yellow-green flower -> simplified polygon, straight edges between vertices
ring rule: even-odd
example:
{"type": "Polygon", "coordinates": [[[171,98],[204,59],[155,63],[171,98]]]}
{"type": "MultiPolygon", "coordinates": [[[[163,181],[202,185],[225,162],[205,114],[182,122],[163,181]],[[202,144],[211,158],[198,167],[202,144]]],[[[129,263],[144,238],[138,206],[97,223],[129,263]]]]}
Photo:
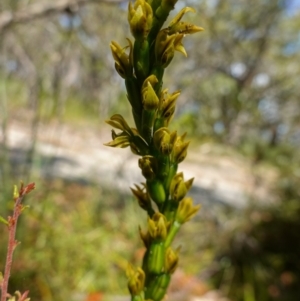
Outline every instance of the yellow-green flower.
{"type": "Polygon", "coordinates": [[[171,155],[173,161],[177,163],[178,163],[182,162],[185,158],[187,154],[187,151],[190,141],[185,142],[184,140],[185,140],[186,133],[181,136],[177,136],[176,141],[175,141],[171,155]]]}
{"type": "Polygon", "coordinates": [[[169,35],[167,29],[164,29],[159,32],[156,39],[155,46],[155,54],[157,62],[164,68],[165,68],[169,65],[173,58],[176,50],[180,52],[186,56],[187,55],[185,50],[182,44],[182,40],[184,36],[184,34],[176,33],[169,35]]]}
{"type": "Polygon", "coordinates": [[[141,187],[135,184],[135,189],[133,188],[131,188],[131,190],[133,194],[136,198],[137,199],[139,204],[141,208],[147,211],[151,205],[151,201],[148,194],[146,190],[146,187],[144,183],[142,187],[141,187]]]}
{"type": "Polygon", "coordinates": [[[175,113],[176,101],[180,94],[180,91],[172,92],[174,93],[170,94],[168,93],[168,89],[166,89],[161,92],[159,106],[158,111],[158,115],[162,118],[164,119],[164,125],[167,126],[171,120],[174,114],[175,113]]]}
{"type": "Polygon", "coordinates": [[[176,202],[180,202],[185,196],[187,192],[191,187],[194,179],[193,178],[185,182],[184,181],[184,177],[182,172],[176,174],[173,178],[170,185],[170,193],[172,200],[174,200],[176,202]]]}
{"type": "Polygon", "coordinates": [[[129,263],[126,272],[128,279],[128,288],[131,294],[131,295],[135,296],[140,294],[143,292],[145,280],[145,275],[144,271],[140,268],[134,269],[129,263]]]}
{"type": "Polygon", "coordinates": [[[167,247],[165,258],[165,271],[170,274],[173,274],[175,271],[178,265],[179,257],[178,255],[179,251],[179,247],[176,251],[172,250],[173,249],[169,247],[168,249],[167,247]]]}
{"type": "Polygon", "coordinates": [[[157,163],[156,160],[153,156],[147,155],[139,159],[138,163],[144,177],[148,180],[153,180],[155,177],[157,166],[156,167],[157,163]]]}
{"type": "Polygon", "coordinates": [[[156,212],[153,216],[152,218],[148,218],[148,229],[150,236],[154,239],[160,239],[164,240],[166,237],[167,233],[168,223],[165,217],[162,213],[156,212]]]}
{"type": "Polygon", "coordinates": [[[193,202],[192,198],[185,198],[179,203],[179,207],[178,207],[175,219],[179,224],[182,224],[188,221],[197,213],[201,206],[200,204],[193,206],[193,202]]]}
{"type": "Polygon", "coordinates": [[[190,7],[185,7],[175,16],[171,22],[168,27],[168,33],[171,34],[177,33],[186,34],[191,34],[199,32],[204,30],[203,28],[190,23],[184,22],[180,22],[185,13],[190,12],[195,12],[195,9],[194,9],[190,7]]]}
{"type": "Polygon", "coordinates": [[[175,132],[170,133],[170,132],[167,127],[163,127],[159,129],[154,133],[153,140],[155,147],[164,155],[169,155],[172,151],[173,145],[176,139],[177,135],[177,133],[175,132]]]}
{"type": "Polygon", "coordinates": [[[117,42],[113,41],[111,42],[110,46],[114,60],[115,60],[115,68],[121,77],[125,78],[131,76],[133,72],[132,57],[132,47],[133,47],[131,42],[128,38],[129,45],[125,47],[122,48],[117,42]],[[129,55],[125,52],[127,48],[130,48],[130,52],[129,55]]]}

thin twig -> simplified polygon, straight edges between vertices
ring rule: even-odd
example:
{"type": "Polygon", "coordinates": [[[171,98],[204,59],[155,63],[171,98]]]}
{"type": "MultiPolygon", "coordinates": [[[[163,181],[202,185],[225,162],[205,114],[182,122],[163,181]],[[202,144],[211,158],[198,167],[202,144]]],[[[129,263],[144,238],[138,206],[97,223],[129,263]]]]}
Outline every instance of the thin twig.
{"type": "MultiPolygon", "coordinates": [[[[13,215],[8,217],[8,226],[9,236],[7,252],[4,275],[3,280],[0,287],[1,289],[1,301],[5,301],[8,295],[7,291],[11,270],[13,259],[13,254],[15,249],[18,244],[15,238],[17,226],[18,219],[22,212],[24,208],[23,204],[22,206],[23,197],[36,187],[34,183],[31,183],[24,187],[22,183],[20,189],[16,194],[18,194],[14,196],[15,203],[14,208],[13,215]]],[[[20,296],[19,300],[25,300],[28,294],[28,290],[22,295],[20,296]]]]}
{"type": "Polygon", "coordinates": [[[24,196],[21,196],[16,200],[14,208],[13,216],[8,218],[9,226],[8,224],[9,234],[9,238],[7,252],[5,270],[4,277],[2,285],[2,292],[1,301],[5,301],[7,296],[7,291],[10,274],[13,258],[13,256],[14,250],[18,243],[15,239],[17,224],[18,219],[21,213],[21,203],[23,199],[24,196]]]}

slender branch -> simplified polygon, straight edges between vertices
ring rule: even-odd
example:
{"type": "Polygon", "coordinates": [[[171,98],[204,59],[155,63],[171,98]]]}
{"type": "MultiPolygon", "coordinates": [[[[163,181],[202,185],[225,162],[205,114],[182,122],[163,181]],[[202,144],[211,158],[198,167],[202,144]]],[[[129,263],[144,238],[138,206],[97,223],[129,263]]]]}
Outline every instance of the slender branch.
{"type": "Polygon", "coordinates": [[[5,11],[0,14],[0,33],[13,25],[21,23],[26,23],[38,18],[45,17],[52,14],[64,12],[64,11],[81,6],[94,3],[98,4],[102,3],[107,4],[119,4],[127,0],[58,0],[60,1],[55,1],[47,3],[38,3],[28,6],[28,7],[16,12],[10,11],[5,11]]]}
{"type": "Polygon", "coordinates": [[[9,234],[9,238],[7,252],[5,269],[3,281],[1,291],[2,289],[1,301],[5,301],[7,296],[7,291],[11,268],[13,260],[13,255],[15,248],[18,244],[16,240],[15,241],[15,236],[16,232],[18,219],[21,213],[21,203],[23,199],[24,196],[19,196],[21,197],[18,197],[15,203],[14,209],[13,216],[8,218],[9,226],[8,224],[9,234]]]}
{"type": "MultiPolygon", "coordinates": [[[[22,212],[24,208],[23,204],[22,206],[23,197],[36,187],[34,183],[31,183],[24,187],[22,183],[19,192],[15,192],[16,195],[14,197],[15,203],[14,208],[13,215],[8,217],[7,224],[8,226],[9,236],[7,252],[5,268],[3,280],[0,286],[1,290],[1,297],[0,301],[6,301],[8,294],[7,292],[10,275],[13,259],[13,254],[16,247],[18,243],[15,239],[16,232],[18,219],[22,212]]],[[[18,300],[25,300],[28,294],[28,290],[18,298],[18,300]]]]}

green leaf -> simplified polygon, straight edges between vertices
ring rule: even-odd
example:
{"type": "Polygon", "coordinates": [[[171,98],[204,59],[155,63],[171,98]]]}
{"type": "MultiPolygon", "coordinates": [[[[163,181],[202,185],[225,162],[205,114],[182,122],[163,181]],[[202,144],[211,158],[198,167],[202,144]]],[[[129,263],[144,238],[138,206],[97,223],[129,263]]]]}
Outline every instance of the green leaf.
{"type": "Polygon", "coordinates": [[[8,225],[8,221],[1,216],[0,217],[0,222],[4,223],[4,224],[8,225]]]}

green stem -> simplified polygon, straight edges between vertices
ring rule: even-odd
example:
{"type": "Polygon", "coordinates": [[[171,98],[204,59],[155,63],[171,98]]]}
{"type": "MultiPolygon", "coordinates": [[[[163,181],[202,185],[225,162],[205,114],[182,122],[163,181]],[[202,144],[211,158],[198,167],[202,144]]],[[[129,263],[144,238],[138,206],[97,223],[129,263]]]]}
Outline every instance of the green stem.
{"type": "Polygon", "coordinates": [[[145,299],[143,295],[136,295],[131,297],[131,301],[144,301],[145,299]]]}
{"type": "Polygon", "coordinates": [[[163,213],[165,217],[166,217],[168,221],[174,221],[175,216],[177,208],[178,208],[178,204],[174,203],[176,201],[172,200],[169,200],[169,201],[165,203],[165,205],[163,209],[163,213]]]}
{"type": "MultiPolygon", "coordinates": [[[[155,86],[154,89],[158,97],[159,97],[162,89],[163,83],[164,68],[159,65],[155,64],[151,70],[151,74],[155,75],[158,80],[158,82],[155,86]]],[[[153,59],[155,59],[154,57],[153,59]]]]}
{"type": "Polygon", "coordinates": [[[168,17],[171,10],[174,9],[174,5],[164,5],[166,6],[160,5],[154,12],[154,16],[153,20],[152,27],[148,36],[148,41],[154,41],[158,33],[162,27],[164,23],[168,17]]]}
{"type": "Polygon", "coordinates": [[[146,78],[149,74],[149,63],[150,59],[149,54],[149,45],[147,40],[143,40],[135,40],[133,52],[134,58],[134,67],[136,78],[138,79],[139,85],[141,87],[143,83],[146,78]]]}
{"type": "Polygon", "coordinates": [[[174,238],[178,232],[181,226],[182,225],[175,220],[172,224],[171,228],[170,228],[169,232],[165,241],[165,248],[167,249],[171,244],[174,238]]]}
{"type": "Polygon", "coordinates": [[[176,174],[178,166],[179,165],[173,162],[169,164],[169,171],[167,175],[164,179],[164,182],[163,182],[165,189],[167,197],[169,196],[169,191],[171,182],[173,178],[176,174]]]}
{"type": "Polygon", "coordinates": [[[163,181],[168,177],[170,170],[170,157],[167,155],[160,155],[158,159],[158,163],[159,167],[158,171],[158,175],[163,181]]]}
{"type": "Polygon", "coordinates": [[[154,301],[159,301],[163,299],[167,291],[168,286],[170,282],[171,276],[172,275],[168,274],[163,273],[163,274],[152,277],[151,281],[145,293],[145,299],[153,300],[154,301]]]}
{"type": "Polygon", "coordinates": [[[125,84],[127,92],[127,96],[130,103],[132,107],[132,111],[135,123],[138,130],[139,132],[141,129],[141,122],[142,108],[142,104],[141,95],[137,80],[136,78],[132,76],[133,77],[127,78],[125,80],[125,84]]]}
{"type": "Polygon", "coordinates": [[[163,117],[159,117],[155,119],[154,124],[153,133],[154,133],[159,129],[163,127],[164,127],[164,119],[163,117]]]}
{"type": "Polygon", "coordinates": [[[155,115],[155,110],[150,111],[144,110],[142,112],[142,129],[141,134],[142,132],[142,136],[146,141],[149,145],[150,145],[152,141],[153,131],[153,126],[155,115]]]}

